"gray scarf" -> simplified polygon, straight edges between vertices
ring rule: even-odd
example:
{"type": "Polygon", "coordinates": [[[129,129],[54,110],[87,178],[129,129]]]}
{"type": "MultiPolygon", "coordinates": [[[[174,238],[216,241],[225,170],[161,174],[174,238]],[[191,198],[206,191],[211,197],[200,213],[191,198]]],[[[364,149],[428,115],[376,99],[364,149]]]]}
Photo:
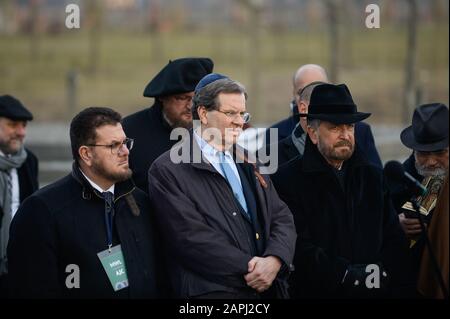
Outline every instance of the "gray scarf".
{"type": "Polygon", "coordinates": [[[12,200],[11,177],[10,178],[11,169],[21,167],[27,157],[27,153],[23,146],[16,154],[4,156],[5,155],[0,155],[0,207],[3,212],[3,216],[0,216],[1,220],[0,221],[0,275],[7,273],[7,258],[6,260],[7,247],[9,236],[9,229],[12,219],[11,204],[12,200]]]}

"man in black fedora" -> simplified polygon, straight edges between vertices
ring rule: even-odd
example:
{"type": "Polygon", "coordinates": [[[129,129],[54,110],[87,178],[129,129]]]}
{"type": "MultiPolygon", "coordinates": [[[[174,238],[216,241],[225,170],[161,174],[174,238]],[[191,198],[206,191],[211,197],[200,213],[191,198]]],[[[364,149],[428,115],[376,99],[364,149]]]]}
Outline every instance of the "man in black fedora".
{"type": "Polygon", "coordinates": [[[213,61],[208,58],[181,58],[169,62],[149,83],[142,94],[146,97],[151,97],[155,98],[153,106],[125,117],[123,121],[123,127],[127,137],[135,139],[134,151],[130,156],[130,167],[133,171],[133,179],[138,187],[147,192],[147,172],[153,161],[163,153],[171,148],[178,141],[169,139],[172,129],[180,127],[188,128],[192,127],[192,116],[191,109],[195,86],[205,76],[213,71],[213,61]]]}
{"type": "Polygon", "coordinates": [[[290,162],[281,168],[273,177],[274,184],[281,198],[287,203],[293,214],[298,235],[294,260],[295,271],[291,283],[292,288],[291,295],[295,298],[349,298],[386,297],[403,293],[403,289],[409,289],[408,262],[406,240],[384,186],[381,168],[371,165],[355,144],[354,129],[355,123],[369,117],[369,113],[357,112],[357,108],[346,85],[320,84],[312,91],[308,113],[299,114],[307,117],[307,135],[303,157],[290,162]]]}
{"type": "MultiPolygon", "coordinates": [[[[447,106],[441,103],[431,103],[418,106],[414,112],[411,125],[403,130],[400,137],[403,144],[413,151],[409,157],[403,164],[404,170],[423,184],[428,190],[426,195],[418,198],[423,211],[425,224],[429,224],[433,215],[435,201],[448,174],[449,158],[449,111],[447,106]]],[[[413,258],[413,265],[414,273],[417,274],[424,245],[424,240],[418,216],[413,213],[413,208],[410,201],[414,196],[411,189],[404,184],[400,184],[393,181],[388,181],[392,194],[393,203],[398,214],[401,225],[410,242],[410,246],[413,258]]]]}
{"type": "Polygon", "coordinates": [[[4,297],[6,293],[6,281],[8,269],[7,264],[6,252],[9,236],[9,226],[21,202],[35,191],[38,187],[38,161],[35,155],[30,151],[25,148],[23,143],[26,135],[26,130],[27,122],[32,120],[33,116],[23,105],[20,101],[9,95],[0,96],[0,297],[4,297]]]}

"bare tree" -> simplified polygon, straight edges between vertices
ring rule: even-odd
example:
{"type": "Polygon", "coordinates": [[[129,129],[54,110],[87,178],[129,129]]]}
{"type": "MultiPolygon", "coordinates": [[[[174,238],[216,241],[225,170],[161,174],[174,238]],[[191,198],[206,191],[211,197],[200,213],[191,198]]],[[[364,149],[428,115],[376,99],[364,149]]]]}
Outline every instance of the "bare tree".
{"type": "Polygon", "coordinates": [[[151,41],[150,39],[151,49],[151,60],[154,62],[158,61],[162,61],[164,56],[164,44],[160,33],[161,27],[161,5],[160,0],[150,0],[148,6],[148,27],[150,31],[150,35],[151,41]]]}
{"type": "Polygon", "coordinates": [[[417,92],[417,76],[416,72],[417,52],[417,35],[418,11],[417,0],[407,0],[409,10],[407,26],[408,26],[405,72],[405,85],[403,103],[402,122],[407,125],[410,121],[410,115],[412,112],[418,101],[417,92]]]}
{"type": "Polygon", "coordinates": [[[34,62],[40,58],[40,47],[39,24],[39,15],[41,0],[30,0],[29,4],[30,12],[29,28],[30,50],[30,57],[34,62]]]}
{"type": "Polygon", "coordinates": [[[87,12],[89,28],[89,33],[88,70],[91,75],[95,75],[98,70],[98,66],[100,59],[101,31],[102,33],[102,16],[103,10],[101,1],[97,0],[87,0],[87,12]]]}
{"type": "Polygon", "coordinates": [[[263,11],[265,0],[235,0],[244,6],[249,12],[250,17],[248,26],[249,58],[249,65],[250,81],[249,90],[252,99],[252,103],[255,107],[252,111],[255,117],[260,120],[263,112],[261,108],[261,87],[260,76],[262,43],[261,38],[261,15],[263,11]]]}
{"type": "Polygon", "coordinates": [[[329,77],[330,81],[334,83],[338,81],[339,63],[341,53],[339,25],[339,12],[341,4],[341,0],[325,0],[325,4],[327,9],[327,13],[329,33],[329,72],[329,77]]]}

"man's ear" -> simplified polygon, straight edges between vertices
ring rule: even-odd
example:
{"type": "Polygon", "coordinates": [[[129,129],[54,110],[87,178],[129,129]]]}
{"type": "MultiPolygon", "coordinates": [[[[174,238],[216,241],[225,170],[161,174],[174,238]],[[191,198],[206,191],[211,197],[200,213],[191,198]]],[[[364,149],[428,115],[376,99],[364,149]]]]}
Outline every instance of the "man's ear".
{"type": "Polygon", "coordinates": [[[208,121],[207,117],[207,113],[208,113],[205,107],[203,106],[199,106],[197,109],[198,114],[202,125],[207,125],[208,121]]]}
{"type": "Polygon", "coordinates": [[[79,155],[82,162],[83,161],[87,166],[91,166],[92,162],[92,153],[88,146],[81,146],[78,150],[79,155]]]}
{"type": "Polygon", "coordinates": [[[297,106],[299,113],[304,114],[308,112],[308,108],[305,102],[300,100],[297,102],[297,106]]]}
{"type": "Polygon", "coordinates": [[[308,135],[313,143],[313,144],[317,145],[318,141],[317,130],[308,125],[307,127],[307,131],[308,135]]]}

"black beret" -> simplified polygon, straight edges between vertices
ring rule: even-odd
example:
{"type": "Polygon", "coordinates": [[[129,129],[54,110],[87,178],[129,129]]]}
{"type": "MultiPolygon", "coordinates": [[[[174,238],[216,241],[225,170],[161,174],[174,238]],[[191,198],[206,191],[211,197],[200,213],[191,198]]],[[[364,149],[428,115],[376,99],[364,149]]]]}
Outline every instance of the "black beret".
{"type": "Polygon", "coordinates": [[[155,97],[190,92],[194,91],[197,84],[204,76],[212,72],[214,64],[212,60],[208,58],[181,58],[169,62],[150,82],[146,87],[143,94],[146,97],[155,97]]]}
{"type": "Polygon", "coordinates": [[[14,120],[19,120],[30,121],[33,119],[33,115],[26,109],[20,101],[13,97],[9,95],[2,95],[0,98],[0,117],[5,117],[14,120]]]}

